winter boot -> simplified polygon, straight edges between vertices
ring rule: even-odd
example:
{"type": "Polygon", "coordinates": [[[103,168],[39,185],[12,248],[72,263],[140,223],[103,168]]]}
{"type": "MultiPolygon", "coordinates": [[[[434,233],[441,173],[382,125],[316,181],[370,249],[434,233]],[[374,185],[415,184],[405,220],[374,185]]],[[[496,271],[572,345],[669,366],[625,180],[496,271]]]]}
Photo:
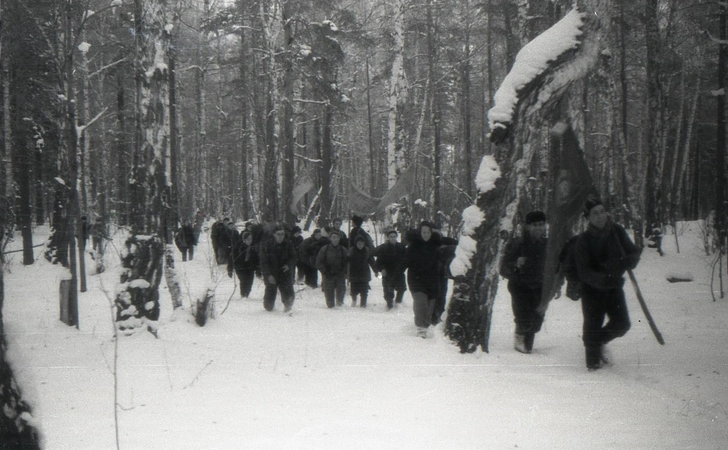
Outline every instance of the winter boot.
{"type": "Polygon", "coordinates": [[[427,338],[427,328],[423,327],[418,327],[417,330],[417,336],[422,338],[425,339],[427,338]]]}
{"type": "Polygon", "coordinates": [[[526,349],[525,342],[525,335],[516,333],[514,335],[514,349],[522,353],[528,353],[530,352],[526,349]]]}
{"type": "Polygon", "coordinates": [[[361,308],[366,308],[367,304],[367,295],[363,294],[361,294],[360,305],[361,308]]]}
{"type": "Polygon", "coordinates": [[[351,306],[354,307],[356,307],[357,303],[357,299],[355,295],[353,295],[352,298],[352,302],[351,306]]]}
{"type": "Polygon", "coordinates": [[[533,332],[529,332],[524,334],[524,346],[526,350],[527,353],[531,353],[533,349],[533,346],[535,338],[535,333],[533,332]]]}
{"type": "Polygon", "coordinates": [[[589,371],[593,371],[601,368],[601,350],[599,346],[594,347],[590,346],[585,348],[585,353],[586,365],[589,371]]]}

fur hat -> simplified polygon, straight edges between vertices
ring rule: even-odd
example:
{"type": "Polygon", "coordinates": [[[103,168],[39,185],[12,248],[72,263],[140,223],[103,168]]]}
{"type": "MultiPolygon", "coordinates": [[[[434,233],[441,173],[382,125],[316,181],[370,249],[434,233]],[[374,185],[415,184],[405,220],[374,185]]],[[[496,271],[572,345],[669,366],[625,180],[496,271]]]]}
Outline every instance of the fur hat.
{"type": "Polygon", "coordinates": [[[302,229],[298,226],[293,226],[291,230],[291,234],[296,234],[294,233],[302,232],[302,229]]]}
{"type": "Polygon", "coordinates": [[[386,234],[387,237],[392,234],[395,234],[393,235],[398,236],[398,233],[396,229],[390,229],[386,234]]]}
{"type": "Polygon", "coordinates": [[[603,203],[601,199],[597,197],[592,197],[588,199],[587,199],[584,206],[584,215],[587,216],[589,215],[591,210],[595,207],[599,205],[603,205],[603,203]]]}
{"type": "Polygon", "coordinates": [[[357,215],[353,215],[351,219],[352,223],[357,226],[361,227],[361,226],[363,223],[363,218],[357,215]]]}
{"type": "Polygon", "coordinates": [[[526,215],[525,220],[525,221],[527,225],[532,224],[538,222],[546,222],[546,216],[544,212],[540,211],[531,211],[526,215]]]}

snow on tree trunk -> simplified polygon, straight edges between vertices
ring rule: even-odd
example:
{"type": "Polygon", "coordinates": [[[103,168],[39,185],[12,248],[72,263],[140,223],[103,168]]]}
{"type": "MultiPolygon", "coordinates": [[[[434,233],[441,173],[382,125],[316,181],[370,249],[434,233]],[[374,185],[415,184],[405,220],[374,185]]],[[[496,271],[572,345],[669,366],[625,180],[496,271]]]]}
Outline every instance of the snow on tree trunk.
{"type": "Polygon", "coordinates": [[[121,277],[121,283],[115,299],[117,327],[124,333],[129,334],[144,327],[150,332],[155,333],[160,312],[159,301],[159,287],[163,273],[163,267],[164,243],[156,236],[150,236],[132,235],[125,243],[126,247],[122,260],[123,271],[121,277]]]}
{"type": "Polygon", "coordinates": [[[455,258],[450,267],[455,280],[449,307],[445,333],[460,347],[461,352],[488,351],[492,311],[499,280],[498,270],[504,246],[503,237],[511,232],[516,222],[516,215],[523,192],[534,147],[529,142],[565,91],[573,82],[582,78],[594,67],[601,49],[600,39],[608,24],[600,22],[601,17],[609,17],[610,1],[582,2],[557,23],[532,41],[520,51],[513,66],[495,96],[495,105],[489,112],[491,139],[499,145],[494,156],[483,157],[476,180],[479,195],[475,204],[463,210],[464,225],[455,258]]]}
{"type": "Polygon", "coordinates": [[[165,244],[165,264],[164,266],[165,278],[171,297],[174,310],[183,306],[181,284],[179,276],[174,263],[175,246],[171,243],[165,244]]]}
{"type": "Polygon", "coordinates": [[[406,164],[404,160],[403,152],[398,143],[398,107],[406,90],[404,68],[404,41],[405,23],[404,19],[405,7],[405,0],[398,0],[394,6],[393,52],[394,58],[392,65],[388,97],[388,124],[387,147],[387,174],[388,188],[394,186],[400,173],[404,171],[406,164]]]}
{"type": "Polygon", "coordinates": [[[126,249],[121,265],[126,269],[121,276],[121,288],[116,297],[117,315],[117,324],[120,330],[130,334],[135,329],[144,327],[152,333],[156,333],[156,322],[159,316],[159,286],[162,274],[164,247],[162,239],[162,215],[167,207],[164,200],[167,187],[164,163],[168,141],[169,126],[168,101],[168,69],[165,62],[166,50],[166,34],[170,31],[167,27],[162,3],[155,0],[135,0],[136,29],[135,33],[137,54],[136,67],[136,141],[132,187],[131,235],[126,242],[126,249]]]}

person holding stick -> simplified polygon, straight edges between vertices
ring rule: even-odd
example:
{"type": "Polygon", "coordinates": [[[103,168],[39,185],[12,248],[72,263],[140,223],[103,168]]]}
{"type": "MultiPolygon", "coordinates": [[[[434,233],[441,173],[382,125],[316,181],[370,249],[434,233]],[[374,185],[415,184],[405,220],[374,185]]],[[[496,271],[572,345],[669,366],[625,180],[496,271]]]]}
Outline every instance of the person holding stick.
{"type": "Polygon", "coordinates": [[[601,199],[591,198],[585,202],[584,214],[588,221],[588,227],[577,239],[574,250],[576,267],[582,286],[581,294],[583,318],[583,332],[582,337],[585,348],[586,367],[591,371],[599,369],[603,363],[610,363],[604,346],[614,339],[625,335],[631,326],[623,289],[624,281],[623,274],[637,266],[642,251],[631,241],[623,227],[611,221],[601,199]],[[605,317],[609,320],[604,324],[605,317]]]}

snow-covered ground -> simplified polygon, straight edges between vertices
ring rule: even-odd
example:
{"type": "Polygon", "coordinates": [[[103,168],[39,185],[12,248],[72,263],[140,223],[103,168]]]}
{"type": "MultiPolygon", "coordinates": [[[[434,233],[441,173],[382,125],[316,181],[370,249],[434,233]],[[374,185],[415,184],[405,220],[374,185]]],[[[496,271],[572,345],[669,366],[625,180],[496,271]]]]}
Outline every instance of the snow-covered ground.
{"type": "MultiPolygon", "coordinates": [[[[503,283],[495,305],[490,353],[460,354],[437,326],[430,339],[416,338],[409,293],[401,307],[387,312],[379,280],[373,280],[368,309],[345,307],[327,310],[321,291],[304,288],[298,292],[292,316],[284,315],[279,301],[274,313],[262,310],[262,283],[257,280],[251,299],[239,299],[235,285],[222,268],[216,270],[216,318],[201,328],[191,318],[189,309],[173,312],[166,288],[161,289],[163,310],[158,339],[146,332],[118,340],[116,381],[113,374],[115,351],[109,299],[118,281],[119,239],[107,252],[109,271],[89,278],[89,291],[80,295],[80,331],[59,322],[58,286],[63,270],[47,263],[36,248],[37,263],[25,268],[18,253],[11,254],[6,275],[5,323],[11,358],[24,394],[32,406],[47,449],[115,449],[114,389],[119,388],[118,432],[121,449],[728,449],[728,299],[713,300],[710,293],[711,258],[704,255],[697,225],[679,227],[681,253],[676,253],[674,235],[665,235],[663,258],[647,248],[635,274],[667,345],[661,347],[652,335],[629,284],[626,288],[633,326],[630,332],[610,345],[615,364],[593,373],[585,369],[581,339],[581,305],[564,297],[553,302],[531,356],[513,351],[510,300],[503,283]],[[665,279],[669,274],[693,274],[694,282],[670,284],[665,279]]],[[[187,303],[210,283],[210,246],[204,235],[194,261],[176,264],[182,274],[187,303]]],[[[39,229],[36,242],[40,242],[47,230],[39,229]]]]}

